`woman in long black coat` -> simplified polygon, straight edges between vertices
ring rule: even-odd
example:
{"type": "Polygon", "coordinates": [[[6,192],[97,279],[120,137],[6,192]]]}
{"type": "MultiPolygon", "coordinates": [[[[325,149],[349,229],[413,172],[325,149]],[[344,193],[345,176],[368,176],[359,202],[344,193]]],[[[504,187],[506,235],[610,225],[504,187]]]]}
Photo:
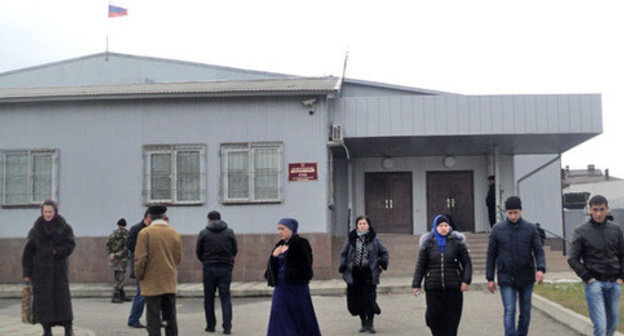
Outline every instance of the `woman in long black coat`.
{"type": "Polygon", "coordinates": [[[415,271],[412,285],[414,295],[418,296],[421,292],[421,281],[425,278],[426,301],[427,305],[425,316],[427,325],[431,330],[434,336],[456,336],[461,317],[463,301],[463,292],[467,290],[471,282],[472,266],[464,235],[452,230],[447,217],[440,215],[434,219],[432,232],[428,232],[421,237],[418,262],[415,271]]]}
{"type": "Polygon", "coordinates": [[[283,218],[278,223],[278,233],[281,239],[276,245],[269,259],[265,276],[269,286],[275,287],[273,293],[269,325],[267,335],[272,336],[321,336],[320,331],[314,310],[310,294],[309,283],[313,276],[312,264],[313,260],[311,247],[307,239],[301,237],[297,234],[298,222],[291,218],[283,218]]]}
{"type": "Polygon", "coordinates": [[[41,207],[41,215],[35,222],[28,234],[28,239],[24,249],[22,262],[24,282],[32,284],[34,300],[33,304],[35,322],[43,324],[44,336],[52,336],[51,328],[55,325],[62,325],[65,329],[65,335],[73,335],[72,328],[73,317],[69,287],[68,272],[68,258],[75,248],[75,242],[72,228],[58,212],[56,204],[50,200],[45,200],[41,207]]]}
{"type": "Polygon", "coordinates": [[[389,258],[388,251],[376,234],[368,217],[359,215],[356,219],[356,228],[350,232],[341,252],[339,272],[343,274],[343,278],[347,284],[347,303],[348,311],[354,316],[359,316],[361,321],[360,332],[376,333],[373,323],[375,313],[380,315],[381,311],[376,301],[376,288],[379,283],[379,276],[383,269],[387,269],[389,258]]]}

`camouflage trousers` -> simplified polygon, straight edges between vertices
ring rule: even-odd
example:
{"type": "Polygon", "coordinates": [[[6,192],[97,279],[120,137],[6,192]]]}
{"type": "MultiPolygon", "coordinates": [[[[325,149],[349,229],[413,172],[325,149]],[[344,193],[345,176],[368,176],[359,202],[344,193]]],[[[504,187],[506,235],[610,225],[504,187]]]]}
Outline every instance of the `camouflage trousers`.
{"type": "Polygon", "coordinates": [[[114,280],[115,280],[114,284],[114,288],[116,292],[122,291],[124,286],[125,277],[126,277],[126,270],[120,271],[115,270],[117,271],[114,271],[114,280]]]}

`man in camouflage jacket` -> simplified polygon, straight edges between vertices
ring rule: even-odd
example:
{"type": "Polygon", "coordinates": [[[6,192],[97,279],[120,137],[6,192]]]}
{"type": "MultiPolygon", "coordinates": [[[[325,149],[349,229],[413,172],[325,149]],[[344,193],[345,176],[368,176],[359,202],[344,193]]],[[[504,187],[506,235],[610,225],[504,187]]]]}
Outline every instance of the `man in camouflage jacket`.
{"type": "Polygon", "coordinates": [[[106,246],[106,253],[108,254],[109,266],[113,269],[115,282],[114,287],[114,291],[112,299],[112,303],[121,303],[124,301],[130,301],[131,299],[126,297],[125,293],[123,288],[126,274],[126,269],[128,264],[129,252],[125,245],[128,238],[128,231],[125,227],[127,223],[123,217],[117,222],[118,228],[110,234],[106,246]]]}

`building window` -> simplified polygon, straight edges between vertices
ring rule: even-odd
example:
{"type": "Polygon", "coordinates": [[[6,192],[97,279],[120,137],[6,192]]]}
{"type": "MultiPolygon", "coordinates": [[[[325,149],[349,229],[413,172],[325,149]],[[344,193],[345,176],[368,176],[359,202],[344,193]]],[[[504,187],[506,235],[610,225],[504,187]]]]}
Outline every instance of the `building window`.
{"type": "Polygon", "coordinates": [[[57,159],[58,155],[56,150],[18,150],[14,151],[5,151],[2,153],[3,163],[3,193],[2,202],[3,206],[38,206],[46,199],[56,199],[57,185],[57,159]]]}
{"type": "Polygon", "coordinates": [[[246,143],[242,144],[225,144],[221,146],[222,179],[221,184],[221,195],[224,203],[243,203],[276,202],[281,201],[282,197],[281,180],[283,147],[282,143],[246,143]]]}
{"type": "Polygon", "coordinates": [[[144,195],[146,204],[160,203],[173,204],[202,204],[204,200],[205,188],[205,145],[146,145],[144,149],[145,174],[144,181],[144,195]]]}

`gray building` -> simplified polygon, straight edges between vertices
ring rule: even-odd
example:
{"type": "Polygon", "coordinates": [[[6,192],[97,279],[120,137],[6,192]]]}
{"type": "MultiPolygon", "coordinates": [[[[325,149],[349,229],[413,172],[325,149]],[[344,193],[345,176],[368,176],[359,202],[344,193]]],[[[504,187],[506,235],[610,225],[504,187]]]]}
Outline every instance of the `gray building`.
{"type": "MultiPolygon", "coordinates": [[[[105,266],[92,266],[94,257],[103,259],[103,242],[121,216],[138,223],[147,204],[167,203],[172,224],[185,238],[185,257],[180,277],[183,282],[202,278],[193,255],[195,234],[205,225],[206,212],[216,208],[241,238],[242,254],[234,271],[237,279],[260,279],[279,218],[289,216],[300,220],[300,231],[314,242],[316,276],[324,279],[333,275],[332,252],[360,213],[370,215],[378,232],[418,235],[429,229],[432,218],[439,213],[451,214],[458,231],[481,232],[489,230],[485,200],[488,175],[497,175],[498,205],[511,195],[520,195],[524,202],[524,216],[555,233],[562,233],[560,154],[602,132],[601,97],[595,94],[470,96],[357,80],[328,77],[312,78],[112,53],[98,54],[0,74],[0,232],[2,263],[18,271],[23,240],[39,213],[38,204],[45,198],[55,199],[79,239],[79,255],[73,257],[72,276],[81,281],[104,281],[105,266]]],[[[20,281],[18,275],[1,272],[0,282],[20,281]]]]}

